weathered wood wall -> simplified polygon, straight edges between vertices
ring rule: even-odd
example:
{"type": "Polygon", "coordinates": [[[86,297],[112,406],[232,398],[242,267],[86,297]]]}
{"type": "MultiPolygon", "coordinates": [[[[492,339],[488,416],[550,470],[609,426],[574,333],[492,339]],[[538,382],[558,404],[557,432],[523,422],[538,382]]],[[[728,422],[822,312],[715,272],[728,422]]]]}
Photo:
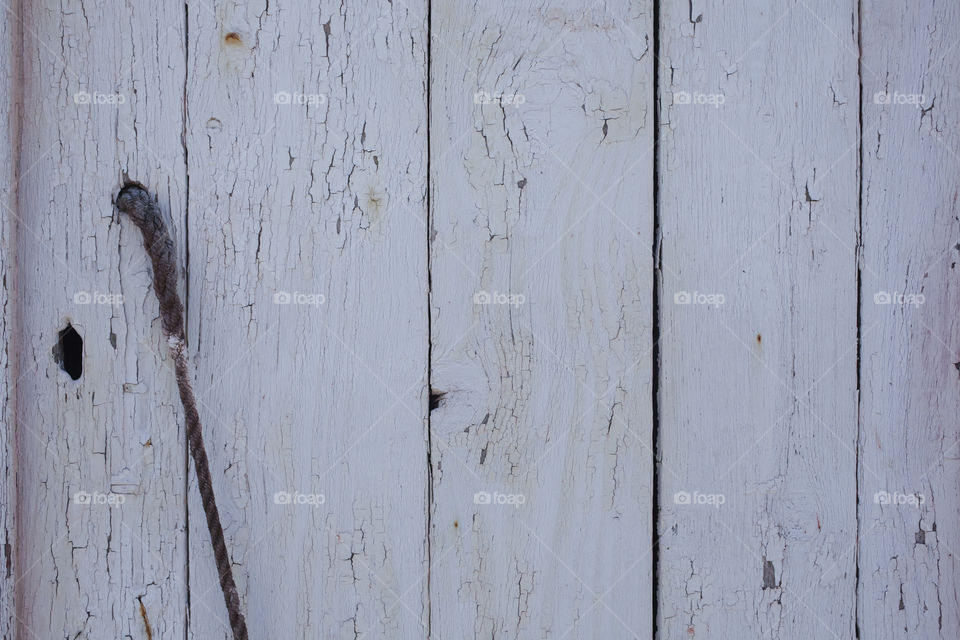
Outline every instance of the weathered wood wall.
{"type": "Polygon", "coordinates": [[[652,501],[651,409],[653,180],[652,10],[647,1],[603,10],[576,2],[435,4],[434,8],[431,101],[431,364],[433,393],[443,394],[432,414],[431,609],[435,638],[627,637],[651,625],[652,501]],[[518,509],[495,504],[494,493],[524,501],[518,509]],[[491,505],[475,504],[476,493],[491,495],[491,505]]]}
{"type": "Polygon", "coordinates": [[[183,247],[185,204],[185,152],[179,137],[184,127],[183,98],[185,28],[182,8],[170,4],[123,9],[108,5],[63,7],[24,3],[20,15],[8,10],[6,20],[19,25],[23,39],[18,94],[22,102],[16,218],[17,289],[10,301],[19,320],[10,344],[17,354],[15,428],[17,445],[16,638],[69,638],[175,637],[184,633],[188,593],[184,510],[185,444],[175,386],[163,350],[148,261],[133,225],[120,225],[111,202],[124,175],[136,176],[157,192],[183,247]],[[68,323],[83,338],[83,373],[76,380],[59,368],[53,350],[68,323]]]}
{"type": "Polygon", "coordinates": [[[960,9],[947,1],[811,0],[633,0],[621,3],[393,0],[358,3],[77,3],[8,6],[0,22],[2,120],[0,128],[0,528],[0,638],[226,638],[229,634],[140,236],[112,207],[112,197],[128,177],[149,185],[170,221],[181,258],[190,350],[218,500],[253,638],[955,638],[960,631],[958,444],[960,194],[960,9]],[[84,341],[77,359],[59,335],[70,326],[84,341]]]}
{"type": "MultiPolygon", "coordinates": [[[[346,3],[334,1],[254,7],[221,3],[213,10],[188,11],[190,37],[186,91],[189,194],[189,336],[200,405],[212,441],[211,456],[227,536],[248,611],[251,637],[420,637],[426,625],[428,458],[426,422],[428,357],[426,191],[426,4],[346,3]]],[[[190,630],[196,638],[220,636],[225,616],[204,520],[194,484],[190,488],[190,630]]]]}
{"type": "Polygon", "coordinates": [[[733,2],[718,6],[665,3],[661,17],[659,216],[661,233],[660,484],[659,627],[667,639],[688,636],[713,638],[854,637],[856,564],[857,315],[857,175],[858,95],[855,3],[824,0],[760,9],[756,2],[733,2]]]}
{"type": "Polygon", "coordinates": [[[960,290],[957,266],[960,261],[960,132],[960,50],[957,46],[960,5],[939,1],[914,4],[866,2],[861,20],[862,58],[862,276],[861,359],[859,551],[859,616],[862,638],[951,638],[960,635],[960,592],[958,487],[960,451],[960,290]]]}
{"type": "MultiPolygon", "coordinates": [[[[0,181],[0,293],[0,339],[4,340],[0,353],[0,526],[3,530],[1,543],[3,563],[0,567],[0,638],[7,640],[14,638],[16,626],[16,600],[14,593],[17,579],[15,570],[20,568],[16,560],[17,516],[16,470],[17,466],[16,431],[16,392],[17,366],[15,338],[16,332],[16,316],[13,299],[16,295],[16,274],[17,182],[19,147],[19,124],[22,106],[19,92],[18,65],[11,64],[0,67],[0,143],[0,166],[2,170],[0,181]]],[[[0,20],[0,49],[5,60],[17,60],[21,44],[21,31],[17,22],[9,19],[0,20]]]]}

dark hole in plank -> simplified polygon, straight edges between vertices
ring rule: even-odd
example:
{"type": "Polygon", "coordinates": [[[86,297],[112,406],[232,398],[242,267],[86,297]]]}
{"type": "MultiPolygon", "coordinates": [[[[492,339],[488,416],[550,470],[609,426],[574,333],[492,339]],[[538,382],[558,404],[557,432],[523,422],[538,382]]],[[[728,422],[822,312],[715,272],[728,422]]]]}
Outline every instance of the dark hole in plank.
{"type": "Polygon", "coordinates": [[[432,411],[440,407],[442,400],[445,394],[445,392],[433,390],[431,389],[429,400],[429,411],[432,411]]]}
{"type": "Polygon", "coordinates": [[[54,359],[63,371],[69,374],[73,380],[77,380],[82,376],[83,368],[83,339],[69,322],[66,327],[59,332],[57,345],[53,349],[54,359]]]}

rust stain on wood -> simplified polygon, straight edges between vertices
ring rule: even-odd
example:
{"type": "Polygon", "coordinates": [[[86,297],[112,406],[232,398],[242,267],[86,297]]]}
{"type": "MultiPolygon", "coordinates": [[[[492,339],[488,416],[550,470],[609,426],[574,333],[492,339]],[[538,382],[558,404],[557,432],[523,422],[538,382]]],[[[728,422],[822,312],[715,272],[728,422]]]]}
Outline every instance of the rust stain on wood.
{"type": "Polygon", "coordinates": [[[138,597],[139,612],[144,624],[146,636],[148,640],[152,640],[153,638],[152,629],[148,619],[147,613],[144,605],[142,601],[142,597],[138,597]]]}

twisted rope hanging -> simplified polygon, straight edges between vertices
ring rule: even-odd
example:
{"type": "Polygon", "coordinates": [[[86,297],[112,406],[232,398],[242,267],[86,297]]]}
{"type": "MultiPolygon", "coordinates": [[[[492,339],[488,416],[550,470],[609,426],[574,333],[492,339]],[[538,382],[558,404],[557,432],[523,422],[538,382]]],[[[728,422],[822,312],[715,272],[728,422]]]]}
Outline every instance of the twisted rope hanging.
{"type": "Polygon", "coordinates": [[[127,214],[142,232],[145,249],[152,260],[154,289],[158,298],[163,330],[167,337],[169,350],[174,360],[177,383],[185,414],[187,438],[194,461],[198,484],[216,562],[219,579],[235,640],[248,640],[247,630],[232,572],[232,568],[215,499],[207,456],[202,436],[202,429],[190,380],[190,368],[187,354],[183,321],[183,306],[177,291],[177,277],[175,248],[157,205],[144,187],[136,183],[129,183],[118,194],[116,203],[119,210],[127,214]]]}

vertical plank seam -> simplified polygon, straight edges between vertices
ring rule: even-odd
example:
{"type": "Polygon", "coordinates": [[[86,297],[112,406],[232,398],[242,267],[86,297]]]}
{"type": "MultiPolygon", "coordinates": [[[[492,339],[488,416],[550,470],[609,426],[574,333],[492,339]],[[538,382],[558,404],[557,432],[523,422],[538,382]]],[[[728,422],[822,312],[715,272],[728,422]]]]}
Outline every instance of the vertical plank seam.
{"type": "MultiPolygon", "coordinates": [[[[188,147],[187,140],[188,106],[189,53],[189,4],[184,1],[184,76],[182,102],[182,120],[181,143],[183,152],[185,193],[184,194],[183,240],[184,248],[184,325],[185,335],[189,338],[190,296],[190,268],[189,201],[190,193],[188,147]]],[[[189,640],[191,611],[190,544],[189,476],[190,472],[189,443],[184,439],[183,457],[184,463],[183,485],[185,530],[184,535],[184,577],[185,581],[184,640],[189,640]]]]}
{"type": "Polygon", "coordinates": [[[854,598],[854,610],[855,638],[860,639],[860,561],[859,557],[861,524],[860,518],[861,478],[861,439],[862,417],[861,394],[862,306],[863,302],[862,279],[863,245],[863,166],[863,61],[862,28],[863,0],[856,0],[857,20],[856,19],[858,57],[857,62],[857,73],[859,93],[858,100],[858,112],[857,141],[858,146],[857,165],[858,186],[857,199],[857,239],[855,257],[857,274],[856,327],[856,413],[855,482],[854,598]]]}
{"type": "Polygon", "coordinates": [[[659,393],[660,361],[659,336],[661,254],[659,242],[660,231],[659,208],[659,151],[660,115],[659,58],[660,51],[659,24],[660,0],[653,0],[652,32],[653,46],[653,59],[652,82],[654,102],[653,113],[652,227],[652,307],[651,330],[652,347],[651,352],[651,414],[652,418],[651,433],[652,467],[651,502],[651,639],[657,640],[658,628],[659,536],[659,429],[659,393]]]}
{"type": "Polygon", "coordinates": [[[432,572],[432,516],[434,497],[432,447],[432,400],[433,396],[432,377],[433,331],[432,322],[432,286],[431,233],[433,221],[432,206],[431,158],[432,154],[431,138],[432,74],[432,0],[427,0],[426,31],[426,86],[425,90],[426,112],[426,234],[427,300],[427,410],[426,414],[427,438],[426,442],[427,482],[427,498],[425,524],[426,529],[425,544],[427,570],[426,575],[426,638],[430,640],[432,632],[432,611],[431,594],[432,572]]]}
{"type": "MultiPolygon", "coordinates": [[[[19,395],[17,382],[20,377],[20,348],[21,306],[18,302],[19,296],[7,295],[8,314],[5,320],[10,343],[4,346],[7,352],[6,366],[13,385],[6,390],[7,412],[11,417],[5,454],[13,456],[13,460],[5,463],[11,471],[5,472],[5,481],[13,483],[12,490],[13,504],[8,507],[7,517],[12,518],[13,544],[9,545],[9,531],[5,531],[5,552],[9,549],[12,572],[6,579],[12,578],[9,595],[12,619],[8,617],[4,622],[15,638],[22,637],[21,622],[24,618],[19,610],[20,603],[17,586],[20,574],[22,552],[21,545],[20,511],[23,503],[19,479],[19,395]]],[[[12,201],[14,209],[8,232],[8,239],[10,250],[6,287],[7,292],[16,291],[19,281],[19,230],[21,213],[20,196],[20,178],[24,103],[25,105],[24,0],[17,3],[17,26],[13,35],[16,41],[15,51],[19,52],[18,70],[13,79],[15,86],[11,94],[16,111],[12,119],[15,129],[10,139],[10,159],[12,163],[13,188],[12,201]]],[[[8,486],[4,488],[5,496],[10,495],[12,489],[8,486]]]]}

